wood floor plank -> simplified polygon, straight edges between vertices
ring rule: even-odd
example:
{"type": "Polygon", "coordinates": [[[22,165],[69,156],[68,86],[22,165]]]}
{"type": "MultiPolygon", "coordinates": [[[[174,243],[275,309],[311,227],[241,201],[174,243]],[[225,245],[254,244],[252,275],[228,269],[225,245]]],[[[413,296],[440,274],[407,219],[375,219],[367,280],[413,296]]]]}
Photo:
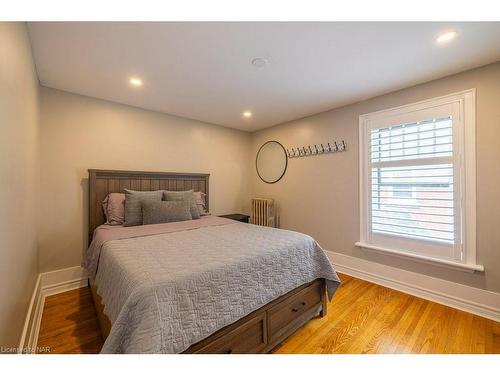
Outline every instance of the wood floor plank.
{"type": "MultiPolygon", "coordinates": [[[[328,306],[328,313],[326,317],[313,319],[274,349],[273,353],[474,353],[493,353],[500,354],[500,323],[477,316],[345,275],[339,275],[343,283],[328,306]]],[[[38,343],[38,347],[50,347],[50,353],[99,353],[103,344],[91,294],[89,288],[82,288],[48,297],[45,302],[38,343]]]]}
{"type": "Polygon", "coordinates": [[[381,353],[392,354],[398,351],[398,345],[402,342],[401,338],[408,327],[411,323],[411,317],[413,313],[419,307],[418,303],[413,296],[407,295],[403,293],[399,293],[394,296],[394,298],[398,298],[400,307],[397,314],[393,318],[383,339],[375,350],[376,353],[381,353]]]}
{"type": "Polygon", "coordinates": [[[38,341],[38,347],[47,347],[51,349],[48,353],[98,353],[101,349],[103,342],[99,328],[97,317],[94,308],[92,297],[89,288],[81,288],[47,297],[45,301],[38,341]]]}
{"type": "MultiPolygon", "coordinates": [[[[362,295],[362,298],[358,299],[356,304],[353,304],[354,309],[341,321],[330,330],[327,333],[324,344],[320,345],[320,350],[316,350],[317,353],[350,353],[353,347],[358,347],[363,344],[356,341],[366,337],[369,331],[369,327],[370,323],[375,321],[375,318],[378,313],[385,305],[387,298],[387,293],[380,293],[378,286],[373,285],[369,294],[362,295]]],[[[389,292],[389,290],[384,290],[384,292],[389,292]]]]}

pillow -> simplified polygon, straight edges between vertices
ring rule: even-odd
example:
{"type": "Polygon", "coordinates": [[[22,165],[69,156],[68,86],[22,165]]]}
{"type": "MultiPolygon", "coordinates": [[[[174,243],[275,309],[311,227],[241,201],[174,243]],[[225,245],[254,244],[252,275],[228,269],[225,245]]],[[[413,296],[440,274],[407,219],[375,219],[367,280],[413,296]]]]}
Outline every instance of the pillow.
{"type": "Polygon", "coordinates": [[[150,224],[165,223],[190,220],[192,219],[190,211],[190,202],[185,200],[175,201],[166,201],[144,200],[141,202],[143,219],[142,224],[145,225],[150,224]]]}
{"type": "Polygon", "coordinates": [[[168,201],[188,201],[190,204],[190,210],[192,219],[199,219],[200,217],[197,206],[193,198],[193,190],[186,191],[164,191],[163,196],[163,200],[168,201]]]}
{"type": "Polygon", "coordinates": [[[142,225],[143,220],[142,213],[141,202],[146,200],[161,201],[163,194],[163,190],[153,191],[137,191],[125,189],[125,195],[124,226],[131,226],[142,225]]]}
{"type": "Polygon", "coordinates": [[[103,208],[106,218],[106,224],[113,225],[122,225],[124,221],[124,217],[125,207],[124,205],[125,201],[125,193],[109,193],[105,199],[102,204],[103,208]]]}
{"type": "Polygon", "coordinates": [[[209,213],[207,212],[206,203],[206,194],[202,192],[193,192],[193,198],[197,207],[200,216],[208,215],[209,213]]]}

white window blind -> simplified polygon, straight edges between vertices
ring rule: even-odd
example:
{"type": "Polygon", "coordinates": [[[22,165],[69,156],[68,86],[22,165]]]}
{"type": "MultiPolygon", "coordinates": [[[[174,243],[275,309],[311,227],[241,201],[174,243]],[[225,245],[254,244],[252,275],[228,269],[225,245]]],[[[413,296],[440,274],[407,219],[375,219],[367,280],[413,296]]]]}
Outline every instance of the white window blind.
{"type": "Polygon", "coordinates": [[[365,248],[425,260],[430,260],[467,269],[482,269],[475,262],[475,111],[474,89],[463,92],[368,114],[360,116],[360,239],[355,245],[365,248]]]}
{"type": "Polygon", "coordinates": [[[456,237],[454,215],[453,131],[451,115],[443,118],[432,119],[371,130],[371,223],[373,232],[383,234],[453,244],[456,237]]]}

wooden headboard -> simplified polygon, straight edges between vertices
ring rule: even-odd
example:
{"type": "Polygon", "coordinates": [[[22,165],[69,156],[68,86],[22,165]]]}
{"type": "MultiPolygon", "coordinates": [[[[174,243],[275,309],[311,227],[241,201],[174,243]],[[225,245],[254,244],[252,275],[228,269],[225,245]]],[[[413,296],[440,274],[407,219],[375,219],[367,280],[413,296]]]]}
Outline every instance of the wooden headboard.
{"type": "Polygon", "coordinates": [[[200,191],[206,194],[206,198],[207,210],[209,207],[209,174],[191,173],[149,172],[134,171],[108,170],[89,169],[89,224],[88,228],[89,232],[89,237],[91,240],[94,229],[105,222],[105,218],[102,206],[102,202],[109,193],[116,192],[123,192],[124,188],[135,190],[149,191],[152,190],[169,190],[174,191],[189,190],[200,191]]]}

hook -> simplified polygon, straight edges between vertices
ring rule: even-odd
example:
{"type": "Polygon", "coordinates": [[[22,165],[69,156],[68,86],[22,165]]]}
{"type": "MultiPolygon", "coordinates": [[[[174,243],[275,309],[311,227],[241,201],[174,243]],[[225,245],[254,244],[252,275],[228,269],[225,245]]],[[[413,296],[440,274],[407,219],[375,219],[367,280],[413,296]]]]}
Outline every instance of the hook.
{"type": "Polygon", "coordinates": [[[325,153],[344,151],[347,149],[347,145],[344,139],[338,142],[334,140],[333,144],[328,141],[326,145],[322,143],[299,147],[299,146],[290,148],[285,150],[289,158],[293,158],[320,154],[325,153]]]}

